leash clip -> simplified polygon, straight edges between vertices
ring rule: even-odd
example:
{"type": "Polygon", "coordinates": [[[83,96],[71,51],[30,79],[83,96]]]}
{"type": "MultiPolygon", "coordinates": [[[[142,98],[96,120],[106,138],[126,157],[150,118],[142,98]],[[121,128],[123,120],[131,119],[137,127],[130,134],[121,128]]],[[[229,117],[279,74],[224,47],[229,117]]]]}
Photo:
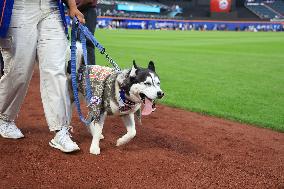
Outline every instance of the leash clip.
{"type": "Polygon", "coordinates": [[[77,17],[74,17],[73,19],[74,23],[78,28],[79,25],[79,21],[77,17]]]}

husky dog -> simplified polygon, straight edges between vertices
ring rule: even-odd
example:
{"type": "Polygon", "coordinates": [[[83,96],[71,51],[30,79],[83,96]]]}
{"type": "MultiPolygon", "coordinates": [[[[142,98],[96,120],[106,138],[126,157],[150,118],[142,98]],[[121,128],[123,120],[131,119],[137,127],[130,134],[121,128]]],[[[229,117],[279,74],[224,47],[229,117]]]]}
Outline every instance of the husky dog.
{"type": "Polygon", "coordinates": [[[126,128],[127,133],[117,140],[116,146],[120,146],[129,142],[136,135],[135,120],[134,121],[135,113],[141,122],[141,115],[150,115],[155,109],[155,105],[154,100],[163,98],[164,94],[160,87],[160,81],[159,77],[155,71],[155,67],[154,62],[150,61],[147,68],[141,68],[136,65],[135,61],[133,61],[133,65],[131,69],[128,69],[118,72],[113,69],[96,65],[82,66],[78,69],[78,91],[86,98],[86,81],[85,73],[88,73],[92,91],[92,97],[89,103],[89,118],[93,119],[89,126],[89,130],[93,137],[89,152],[96,155],[100,154],[100,150],[99,143],[101,139],[103,139],[102,131],[105,119],[107,115],[119,115],[122,119],[126,128]]]}

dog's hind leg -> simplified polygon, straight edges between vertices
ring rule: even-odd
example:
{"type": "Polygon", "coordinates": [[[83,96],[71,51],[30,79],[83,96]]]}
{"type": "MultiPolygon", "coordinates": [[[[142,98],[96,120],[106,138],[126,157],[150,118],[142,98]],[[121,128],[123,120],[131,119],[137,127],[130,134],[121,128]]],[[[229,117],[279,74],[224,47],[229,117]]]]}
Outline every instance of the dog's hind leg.
{"type": "Polygon", "coordinates": [[[106,113],[102,114],[98,123],[96,123],[93,121],[90,125],[90,131],[93,137],[92,142],[90,148],[90,153],[93,154],[98,155],[100,154],[100,150],[99,143],[100,139],[102,139],[102,131],[104,122],[107,114],[106,113]]]}
{"type": "Polygon", "coordinates": [[[135,137],[136,133],[135,122],[134,118],[134,114],[133,113],[131,114],[122,116],[122,119],[126,127],[127,131],[127,133],[117,140],[117,142],[116,146],[120,146],[129,142],[129,141],[135,137]]]}

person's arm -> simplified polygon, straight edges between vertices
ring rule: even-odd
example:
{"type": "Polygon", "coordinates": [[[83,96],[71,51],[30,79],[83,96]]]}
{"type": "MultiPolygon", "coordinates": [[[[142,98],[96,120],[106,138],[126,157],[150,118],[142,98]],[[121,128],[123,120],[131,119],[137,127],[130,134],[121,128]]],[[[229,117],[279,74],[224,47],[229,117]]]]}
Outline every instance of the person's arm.
{"type": "Polygon", "coordinates": [[[69,16],[72,18],[76,16],[81,23],[85,23],[84,15],[78,10],[75,0],[67,0],[68,5],[69,9],[69,16]]]}
{"type": "Polygon", "coordinates": [[[77,6],[79,10],[83,10],[85,8],[89,6],[93,3],[93,0],[80,0],[79,4],[77,4],[77,6]]]}

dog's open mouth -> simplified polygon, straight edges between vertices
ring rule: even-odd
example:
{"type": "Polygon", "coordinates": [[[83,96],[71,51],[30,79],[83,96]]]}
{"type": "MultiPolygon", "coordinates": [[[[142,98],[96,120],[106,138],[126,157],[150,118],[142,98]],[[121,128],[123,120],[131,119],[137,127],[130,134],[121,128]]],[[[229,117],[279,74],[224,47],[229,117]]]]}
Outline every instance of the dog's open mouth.
{"type": "Polygon", "coordinates": [[[148,115],[152,113],[154,110],[155,112],[156,107],[155,109],[155,104],[154,100],[151,99],[146,96],[145,94],[141,93],[140,94],[141,99],[143,102],[144,106],[142,111],[142,115],[148,115]]]}

